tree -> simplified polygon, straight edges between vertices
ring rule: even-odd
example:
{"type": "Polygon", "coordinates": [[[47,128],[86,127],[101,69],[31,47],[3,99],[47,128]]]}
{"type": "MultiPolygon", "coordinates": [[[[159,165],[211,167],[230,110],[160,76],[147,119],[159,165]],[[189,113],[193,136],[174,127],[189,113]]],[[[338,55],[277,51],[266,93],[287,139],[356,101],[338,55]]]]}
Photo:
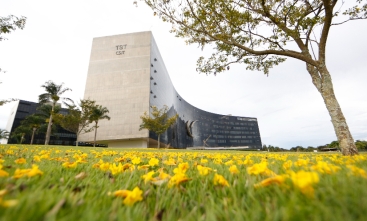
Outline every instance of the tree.
{"type": "Polygon", "coordinates": [[[360,150],[366,150],[367,148],[367,141],[365,141],[357,140],[355,143],[359,151],[360,150]]]}
{"type": "Polygon", "coordinates": [[[356,5],[343,11],[344,1],[332,0],[219,0],[212,1],[206,0],[179,0],[175,1],[163,0],[144,0],[162,20],[173,24],[171,32],[175,33],[177,37],[185,38],[188,44],[199,44],[202,48],[209,44],[215,44],[215,51],[209,59],[199,58],[197,71],[207,74],[212,73],[216,74],[229,69],[229,65],[233,63],[245,64],[248,70],[259,70],[268,75],[270,68],[283,62],[288,58],[297,59],[305,63],[306,68],[312,79],[313,84],[321,95],[331,118],[332,123],[343,154],[348,155],[358,154],[354,141],[334,92],[331,76],[326,65],[326,47],[331,26],[340,25],[349,21],[367,18],[367,3],[363,0],[356,0],[356,5]],[[338,16],[344,20],[333,21],[338,16]],[[315,33],[320,33],[318,37],[315,33]]]}
{"type": "Polygon", "coordinates": [[[39,115],[33,114],[28,116],[21,122],[21,126],[26,130],[26,128],[30,128],[28,129],[32,131],[32,132],[30,144],[32,145],[34,140],[34,136],[39,128],[41,128],[42,125],[45,125],[47,119],[39,115]]]}
{"type": "Polygon", "coordinates": [[[109,111],[107,108],[100,105],[95,105],[92,109],[89,121],[91,122],[95,122],[94,129],[95,129],[94,142],[93,146],[95,147],[96,143],[97,129],[99,127],[98,124],[99,120],[107,119],[110,120],[110,117],[106,114],[110,112],[109,111]]]}
{"type": "Polygon", "coordinates": [[[10,16],[4,17],[0,16],[0,41],[6,40],[8,40],[1,35],[6,34],[7,34],[17,29],[17,28],[22,29],[25,27],[26,19],[26,17],[22,16],[21,17],[17,17],[13,15],[8,15],[10,16]]]}
{"type": "Polygon", "coordinates": [[[155,106],[151,106],[151,111],[150,115],[146,112],[141,116],[140,117],[142,121],[142,123],[140,126],[139,130],[146,129],[147,129],[154,132],[158,137],[158,150],[160,147],[160,135],[164,133],[172,124],[174,124],[178,116],[178,114],[175,115],[169,118],[167,113],[169,108],[165,105],[163,108],[159,109],[155,106]]]}
{"type": "Polygon", "coordinates": [[[11,137],[12,139],[16,139],[17,141],[17,143],[22,144],[25,138],[25,134],[26,136],[29,132],[30,134],[30,128],[26,126],[22,125],[19,126],[12,132],[11,137]]]}
{"type": "Polygon", "coordinates": [[[0,140],[3,139],[8,139],[9,137],[9,132],[5,130],[1,129],[0,130],[0,140]]]}
{"type": "Polygon", "coordinates": [[[94,101],[86,99],[85,100],[81,100],[79,104],[78,105],[72,104],[74,105],[68,105],[68,114],[66,115],[59,114],[55,116],[55,117],[62,127],[67,130],[76,134],[76,146],[78,146],[78,139],[79,135],[93,131],[94,127],[89,127],[91,117],[93,108],[95,107],[95,101],[94,101]]]}
{"type": "Polygon", "coordinates": [[[42,104],[51,103],[51,107],[52,107],[50,115],[46,134],[45,141],[45,145],[48,145],[49,143],[50,138],[51,134],[51,130],[52,122],[54,111],[56,104],[60,99],[64,101],[73,101],[69,98],[59,97],[67,91],[72,90],[69,88],[63,88],[63,83],[57,86],[54,82],[50,81],[46,81],[44,85],[40,86],[45,89],[46,93],[39,95],[39,103],[42,104]]]}

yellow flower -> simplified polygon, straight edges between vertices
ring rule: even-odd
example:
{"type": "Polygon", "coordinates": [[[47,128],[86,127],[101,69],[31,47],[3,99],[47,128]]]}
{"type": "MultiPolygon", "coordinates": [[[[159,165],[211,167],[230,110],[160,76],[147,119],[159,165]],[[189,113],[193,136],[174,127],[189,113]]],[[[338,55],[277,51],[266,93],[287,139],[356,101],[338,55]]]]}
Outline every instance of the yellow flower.
{"type": "Polygon", "coordinates": [[[120,197],[124,198],[123,203],[126,205],[131,206],[135,204],[136,202],[141,201],[143,200],[142,195],[143,191],[138,188],[140,187],[135,187],[132,191],[128,190],[119,190],[114,192],[114,196],[119,197],[120,197]]]}
{"type": "Polygon", "coordinates": [[[272,184],[276,184],[278,185],[282,184],[285,180],[286,179],[286,175],[278,175],[271,177],[264,180],[259,183],[254,185],[255,188],[260,187],[264,187],[268,186],[272,184]]]}
{"type": "Polygon", "coordinates": [[[22,158],[18,158],[20,159],[16,159],[14,162],[17,164],[25,164],[26,163],[26,159],[22,158]]]}
{"type": "Polygon", "coordinates": [[[292,171],[291,170],[290,176],[291,174],[291,179],[294,185],[295,186],[299,188],[303,194],[310,196],[312,196],[314,192],[312,185],[319,182],[319,178],[317,173],[315,172],[308,172],[301,170],[296,173],[292,171]]]}
{"type": "Polygon", "coordinates": [[[267,176],[274,175],[274,174],[271,170],[267,168],[267,162],[263,161],[263,162],[256,164],[255,163],[252,167],[248,167],[247,170],[248,174],[253,175],[265,175],[267,176]]]}
{"type": "Polygon", "coordinates": [[[61,165],[65,168],[76,168],[77,164],[77,162],[66,162],[61,165]]]}
{"type": "Polygon", "coordinates": [[[154,179],[153,176],[155,173],[154,171],[151,171],[146,174],[141,177],[143,178],[145,183],[146,183],[154,179]]]}
{"type": "Polygon", "coordinates": [[[126,190],[118,190],[114,192],[114,196],[117,197],[121,197],[125,198],[128,194],[128,193],[132,191],[126,190]]]}
{"type": "Polygon", "coordinates": [[[200,175],[204,176],[208,175],[209,171],[212,171],[212,169],[208,167],[204,167],[200,165],[197,165],[197,170],[198,170],[200,175]]]}
{"type": "Polygon", "coordinates": [[[38,175],[43,175],[43,172],[40,170],[39,169],[37,165],[32,165],[32,170],[31,168],[27,175],[28,177],[32,177],[38,175]]]}
{"type": "Polygon", "coordinates": [[[0,177],[5,177],[9,176],[9,173],[3,170],[2,169],[3,166],[0,164],[0,177]]]}
{"type": "Polygon", "coordinates": [[[203,164],[208,163],[208,160],[203,158],[204,159],[201,159],[200,163],[203,164]]]}
{"type": "Polygon", "coordinates": [[[227,161],[226,163],[223,163],[228,166],[233,165],[234,164],[233,160],[229,160],[231,161],[227,161]]]}
{"type": "Polygon", "coordinates": [[[306,159],[299,159],[293,164],[299,167],[303,166],[307,166],[309,163],[309,159],[304,160],[306,159]]]}
{"type": "Polygon", "coordinates": [[[15,206],[18,202],[18,200],[4,200],[2,199],[5,194],[7,193],[7,190],[5,189],[1,190],[0,191],[0,206],[5,207],[10,207],[15,206]]]}
{"type": "Polygon", "coordinates": [[[236,165],[232,165],[231,167],[230,165],[229,171],[233,174],[238,174],[239,172],[239,171],[236,165]]]}
{"type": "Polygon", "coordinates": [[[181,183],[186,182],[190,180],[186,175],[187,174],[182,173],[178,173],[176,174],[172,177],[171,178],[169,181],[168,186],[169,188],[173,186],[179,186],[181,183]]]}
{"type": "Polygon", "coordinates": [[[110,166],[110,163],[108,162],[104,163],[101,163],[99,167],[102,171],[106,171],[109,170],[110,166]]]}
{"type": "Polygon", "coordinates": [[[214,185],[218,185],[225,186],[229,187],[229,184],[227,180],[221,175],[217,174],[215,174],[213,182],[214,182],[214,185]]]}
{"type": "Polygon", "coordinates": [[[140,157],[137,157],[133,158],[131,162],[135,165],[137,165],[141,163],[141,161],[140,157]]]}
{"type": "Polygon", "coordinates": [[[33,157],[33,160],[36,162],[40,162],[41,160],[40,156],[36,155],[33,157]]]}
{"type": "Polygon", "coordinates": [[[173,172],[176,174],[181,173],[186,173],[187,169],[189,168],[189,164],[187,162],[185,163],[180,163],[177,168],[175,168],[173,172]]]}
{"type": "Polygon", "coordinates": [[[140,165],[142,166],[138,166],[138,170],[145,170],[150,168],[150,165],[140,165]]]}
{"type": "Polygon", "coordinates": [[[143,191],[138,188],[140,187],[135,187],[133,190],[133,191],[128,192],[127,195],[123,201],[124,204],[130,206],[131,206],[136,203],[136,202],[141,201],[143,200],[142,195],[143,191]]]}
{"type": "Polygon", "coordinates": [[[293,164],[291,160],[286,161],[284,164],[283,162],[283,167],[285,170],[289,170],[292,166],[292,164],[293,164]]]}
{"type": "Polygon", "coordinates": [[[336,166],[323,161],[318,161],[316,165],[311,166],[311,169],[315,170],[321,173],[325,173],[330,174],[334,173],[341,169],[339,166],[336,166]]]}
{"type": "Polygon", "coordinates": [[[16,179],[20,178],[24,176],[32,177],[38,175],[42,175],[43,173],[43,172],[39,170],[37,165],[32,165],[32,168],[30,169],[16,169],[15,174],[14,172],[13,178],[16,179]]]}
{"type": "Polygon", "coordinates": [[[149,162],[149,165],[153,167],[153,166],[157,166],[159,164],[159,160],[155,158],[151,158],[149,162]]]}
{"type": "Polygon", "coordinates": [[[163,164],[168,165],[176,165],[176,163],[174,159],[171,159],[163,161],[163,164]]]}
{"type": "Polygon", "coordinates": [[[352,175],[356,176],[360,176],[364,178],[367,178],[367,174],[366,171],[353,165],[347,165],[347,169],[348,167],[351,171],[352,175]]]}
{"type": "Polygon", "coordinates": [[[123,172],[123,167],[121,163],[117,164],[119,165],[111,164],[110,165],[109,170],[111,171],[112,175],[115,175],[119,173],[123,172]]]}

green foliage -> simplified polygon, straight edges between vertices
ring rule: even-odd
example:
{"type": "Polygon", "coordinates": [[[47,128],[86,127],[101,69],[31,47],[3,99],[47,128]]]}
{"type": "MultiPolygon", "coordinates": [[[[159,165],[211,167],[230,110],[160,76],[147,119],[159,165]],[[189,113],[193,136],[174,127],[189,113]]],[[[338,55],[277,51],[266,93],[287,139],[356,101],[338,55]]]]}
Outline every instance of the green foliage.
{"type": "Polygon", "coordinates": [[[19,99],[9,99],[7,100],[0,100],[0,106],[5,105],[3,104],[9,103],[13,101],[17,101],[19,99]]]}
{"type": "Polygon", "coordinates": [[[74,105],[68,105],[68,114],[66,115],[59,114],[55,116],[55,121],[56,119],[59,123],[61,127],[76,134],[78,136],[77,137],[81,134],[87,133],[93,131],[94,127],[89,127],[93,108],[96,106],[95,101],[94,101],[86,99],[85,100],[81,100],[79,104],[78,105],[72,104],[74,105]]]}
{"type": "Polygon", "coordinates": [[[357,150],[367,150],[367,141],[364,141],[358,140],[355,142],[357,148],[359,149],[357,150]]]}
{"type": "Polygon", "coordinates": [[[110,120],[111,118],[106,114],[110,112],[109,111],[107,108],[108,107],[104,107],[101,105],[93,105],[89,119],[89,122],[93,122],[95,123],[94,127],[93,127],[95,131],[94,142],[94,146],[95,148],[97,133],[97,131],[99,120],[101,120],[105,119],[110,120]]]}
{"type": "Polygon", "coordinates": [[[203,48],[207,45],[214,45],[215,52],[207,59],[200,57],[198,61],[198,71],[206,74],[223,72],[228,69],[231,63],[242,63],[246,65],[248,70],[258,70],[268,74],[270,68],[285,61],[286,56],[297,59],[317,67],[317,57],[311,58],[315,51],[312,49],[319,47],[319,60],[324,59],[324,51],[329,29],[333,24],[332,19],[338,15],[344,19],[342,23],[353,20],[367,18],[367,6],[366,1],[358,0],[355,6],[340,14],[343,5],[336,5],[337,1],[323,1],[319,0],[305,1],[284,0],[272,1],[261,1],[245,0],[241,1],[231,0],[218,0],[214,1],[202,0],[179,0],[175,1],[159,0],[144,0],[153,9],[154,15],[158,15],[164,22],[168,22],[172,24],[171,32],[185,39],[187,44],[197,44],[203,48]],[[322,32],[319,39],[311,33],[318,30],[322,32]],[[296,51],[294,46],[299,47],[296,51]]]}
{"type": "Polygon", "coordinates": [[[7,39],[2,36],[4,34],[8,34],[17,29],[23,29],[25,26],[26,21],[26,17],[22,16],[21,17],[17,17],[13,15],[8,15],[10,16],[4,17],[0,16],[0,41],[5,40],[7,39]]]}
{"type": "Polygon", "coordinates": [[[142,116],[140,116],[142,123],[140,126],[139,130],[146,129],[152,131],[158,135],[158,149],[160,145],[159,143],[160,135],[164,133],[171,125],[175,123],[176,119],[178,118],[178,114],[175,115],[169,118],[168,117],[168,107],[165,105],[163,108],[159,109],[155,106],[151,106],[150,116],[146,111],[142,116]]]}
{"type": "Polygon", "coordinates": [[[66,105],[68,100],[68,102],[74,102],[69,98],[61,97],[61,95],[68,91],[72,91],[71,90],[70,88],[65,88],[63,87],[63,83],[59,85],[58,85],[51,81],[47,81],[44,85],[40,85],[45,89],[46,93],[39,95],[39,103],[42,104],[51,103],[51,107],[52,107],[50,114],[47,130],[45,140],[45,145],[48,145],[50,139],[51,133],[52,120],[56,103],[61,99],[66,105]]]}

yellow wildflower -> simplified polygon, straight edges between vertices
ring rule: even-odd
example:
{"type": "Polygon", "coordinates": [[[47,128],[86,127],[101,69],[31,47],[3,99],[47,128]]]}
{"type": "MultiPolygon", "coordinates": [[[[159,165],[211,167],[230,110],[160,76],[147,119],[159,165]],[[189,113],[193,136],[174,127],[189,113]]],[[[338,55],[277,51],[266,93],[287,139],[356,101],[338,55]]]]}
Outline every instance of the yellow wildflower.
{"type": "Polygon", "coordinates": [[[247,170],[248,174],[253,175],[264,175],[269,176],[274,174],[271,170],[267,168],[267,162],[263,161],[264,162],[259,163],[247,168],[247,170]]]}
{"type": "Polygon", "coordinates": [[[108,162],[104,163],[101,163],[99,167],[102,171],[106,171],[109,170],[110,166],[110,163],[108,162]]]}
{"type": "Polygon", "coordinates": [[[279,185],[283,183],[285,181],[286,177],[285,175],[278,175],[271,177],[264,180],[259,183],[254,185],[255,188],[260,187],[264,187],[268,186],[272,184],[276,184],[279,185]]]}
{"type": "Polygon", "coordinates": [[[114,192],[114,196],[119,197],[120,197],[124,198],[123,203],[128,206],[131,206],[135,204],[136,202],[141,201],[143,200],[142,195],[143,191],[138,188],[140,187],[135,187],[132,191],[128,190],[119,190],[114,192]]]}
{"type": "Polygon", "coordinates": [[[66,162],[61,165],[65,168],[76,168],[77,164],[77,162],[66,162]]]}
{"type": "Polygon", "coordinates": [[[136,157],[134,158],[133,158],[131,162],[133,163],[131,164],[137,165],[141,163],[141,158],[140,157],[136,157]]]}
{"type": "Polygon", "coordinates": [[[314,192],[312,185],[319,182],[319,178],[317,173],[315,172],[308,172],[301,170],[296,173],[292,171],[290,174],[291,175],[291,179],[294,185],[295,186],[299,188],[303,194],[310,196],[312,196],[314,192]]]}
{"type": "Polygon", "coordinates": [[[339,168],[341,167],[333,165],[323,161],[318,161],[316,165],[311,166],[311,169],[315,170],[321,173],[324,173],[331,174],[336,172],[341,169],[339,168]]]}
{"type": "Polygon", "coordinates": [[[155,158],[151,158],[149,162],[149,165],[153,167],[154,166],[158,166],[159,162],[159,160],[155,158]]]}
{"type": "Polygon", "coordinates": [[[228,166],[233,165],[234,164],[233,160],[231,160],[224,163],[224,164],[228,166]]]}
{"type": "Polygon", "coordinates": [[[208,160],[203,158],[204,159],[201,159],[200,163],[203,164],[209,163],[208,162],[208,160]]]}
{"type": "Polygon", "coordinates": [[[155,173],[155,171],[151,171],[146,174],[141,177],[143,178],[145,183],[146,183],[154,179],[153,176],[155,173]]]}
{"type": "Polygon", "coordinates": [[[209,171],[213,170],[212,169],[208,167],[204,167],[200,165],[197,165],[197,170],[198,170],[200,175],[204,176],[208,175],[209,171]]]}
{"type": "Polygon", "coordinates": [[[283,167],[285,170],[289,170],[292,166],[292,164],[293,164],[291,160],[286,161],[284,164],[283,162],[283,167]]]}
{"type": "Polygon", "coordinates": [[[239,172],[239,171],[236,165],[232,165],[231,167],[230,165],[229,171],[233,174],[238,174],[239,172]]]}
{"type": "Polygon", "coordinates": [[[189,164],[187,162],[185,163],[180,163],[177,168],[175,168],[173,172],[176,174],[181,173],[186,173],[187,169],[189,168],[189,164]]]}
{"type": "Polygon", "coordinates": [[[367,174],[366,171],[353,165],[347,165],[347,169],[348,167],[351,171],[352,175],[359,176],[364,177],[362,178],[367,178],[367,174]]]}
{"type": "Polygon", "coordinates": [[[228,182],[222,175],[216,174],[215,174],[213,182],[214,182],[214,185],[218,185],[225,186],[229,187],[230,186],[228,182]]]}
{"type": "Polygon", "coordinates": [[[178,173],[176,174],[169,180],[168,187],[177,186],[179,186],[181,183],[186,182],[190,180],[186,175],[187,174],[182,173],[178,173]]]}
{"type": "Polygon", "coordinates": [[[43,172],[40,170],[39,169],[37,165],[32,165],[32,170],[31,168],[27,175],[28,177],[32,177],[38,175],[43,175],[43,172]]]}
{"type": "Polygon", "coordinates": [[[33,157],[33,160],[36,162],[40,162],[41,161],[41,157],[37,155],[33,157]]]}
{"type": "Polygon", "coordinates": [[[143,200],[142,195],[143,191],[138,188],[140,187],[135,187],[133,190],[133,191],[128,192],[127,195],[123,201],[124,204],[128,206],[132,206],[134,204],[139,201],[141,201],[143,200]]]}
{"type": "Polygon", "coordinates": [[[25,164],[26,163],[26,159],[22,158],[18,158],[20,159],[16,159],[14,162],[17,164],[25,164]]]}
{"type": "Polygon", "coordinates": [[[112,175],[115,175],[119,173],[123,172],[123,167],[121,163],[117,164],[119,165],[111,164],[110,165],[109,170],[111,171],[112,175]]]}
{"type": "Polygon", "coordinates": [[[9,176],[9,173],[3,170],[2,169],[3,166],[0,164],[0,177],[5,177],[9,176]]]}

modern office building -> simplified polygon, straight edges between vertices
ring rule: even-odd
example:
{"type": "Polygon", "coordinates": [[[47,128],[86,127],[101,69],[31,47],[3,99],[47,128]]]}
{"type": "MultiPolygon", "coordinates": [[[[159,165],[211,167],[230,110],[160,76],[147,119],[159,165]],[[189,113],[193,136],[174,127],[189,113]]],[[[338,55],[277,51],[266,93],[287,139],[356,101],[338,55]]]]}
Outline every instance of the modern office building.
{"type": "MultiPolygon", "coordinates": [[[[157,143],[157,137],[154,133],[147,130],[138,130],[141,123],[140,115],[150,111],[150,106],[161,108],[166,104],[169,108],[169,115],[173,116],[176,112],[179,116],[175,124],[170,127],[161,137],[161,142],[175,148],[200,147],[228,147],[261,148],[261,139],[257,119],[252,117],[221,115],[212,113],[196,108],[182,98],[175,90],[151,32],[140,32],[127,34],[94,38],[93,41],[85,90],[84,98],[95,100],[99,104],[108,108],[111,121],[103,120],[99,122],[97,138],[98,142],[108,144],[109,147],[155,147],[157,143]]],[[[80,136],[79,141],[93,142],[94,133],[88,133],[80,136]]]]}
{"type": "MultiPolygon", "coordinates": [[[[10,132],[10,138],[7,140],[3,139],[1,144],[16,144],[20,142],[20,137],[13,137],[15,129],[21,125],[21,121],[25,119],[28,116],[34,114],[39,113],[38,108],[40,106],[39,103],[32,102],[23,100],[17,100],[11,112],[6,128],[6,130],[10,132]]],[[[66,130],[58,126],[56,128],[56,132],[52,134],[49,144],[52,145],[73,145],[76,140],[76,134],[66,130]]],[[[41,132],[37,131],[34,138],[33,144],[45,144],[45,131],[41,132]]],[[[31,130],[28,134],[27,132],[24,137],[23,144],[30,144],[31,136],[31,130]]],[[[59,112],[61,114],[68,114],[67,109],[61,108],[59,112]]]]}

